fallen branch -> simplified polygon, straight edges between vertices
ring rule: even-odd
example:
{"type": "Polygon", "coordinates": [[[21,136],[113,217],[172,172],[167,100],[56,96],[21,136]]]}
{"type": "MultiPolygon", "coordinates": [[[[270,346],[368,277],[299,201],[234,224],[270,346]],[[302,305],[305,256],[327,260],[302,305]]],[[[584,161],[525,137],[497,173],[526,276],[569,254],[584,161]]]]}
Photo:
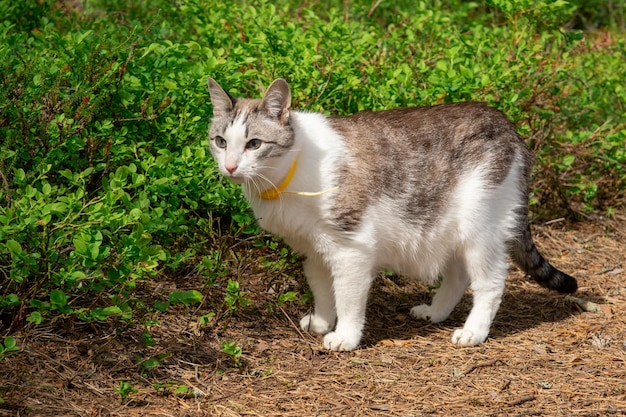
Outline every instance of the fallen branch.
{"type": "Polygon", "coordinates": [[[584,311],[596,313],[601,313],[603,312],[599,304],[583,299],[569,295],[565,296],[565,301],[571,302],[581,307],[584,311]]]}
{"type": "Polygon", "coordinates": [[[535,399],[535,395],[534,394],[530,394],[522,397],[516,400],[508,402],[507,404],[510,406],[517,406],[529,401],[531,401],[535,399]]]}
{"type": "Polygon", "coordinates": [[[478,363],[474,365],[473,365],[464,372],[464,376],[472,372],[478,368],[487,367],[492,366],[499,362],[503,364],[505,363],[500,359],[494,359],[489,361],[478,363]]]}

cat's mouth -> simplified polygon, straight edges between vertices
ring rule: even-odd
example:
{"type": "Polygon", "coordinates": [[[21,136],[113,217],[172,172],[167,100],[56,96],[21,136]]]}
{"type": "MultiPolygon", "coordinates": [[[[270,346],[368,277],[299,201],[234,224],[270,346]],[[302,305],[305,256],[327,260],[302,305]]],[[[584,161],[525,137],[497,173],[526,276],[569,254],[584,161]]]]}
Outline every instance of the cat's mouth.
{"type": "Polygon", "coordinates": [[[244,183],[246,180],[247,179],[243,176],[231,175],[227,177],[236,184],[240,185],[244,183]]]}

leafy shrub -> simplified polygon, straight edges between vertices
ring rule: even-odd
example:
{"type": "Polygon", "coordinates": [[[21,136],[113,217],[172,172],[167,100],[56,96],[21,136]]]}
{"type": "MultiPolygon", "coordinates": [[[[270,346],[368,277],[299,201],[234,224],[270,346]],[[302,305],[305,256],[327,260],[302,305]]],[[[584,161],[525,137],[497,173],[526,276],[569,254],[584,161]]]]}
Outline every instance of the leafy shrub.
{"type": "Polygon", "coordinates": [[[5,38],[0,49],[2,90],[0,94],[0,130],[3,141],[0,147],[0,273],[3,277],[0,296],[0,307],[8,310],[26,302],[33,310],[28,320],[39,323],[49,314],[73,314],[87,320],[116,315],[127,319],[132,317],[132,293],[137,281],[151,277],[164,268],[176,268],[193,254],[198,230],[211,231],[208,212],[215,217],[232,217],[239,226],[252,223],[240,193],[229,184],[223,185],[206,151],[202,132],[208,128],[203,65],[190,65],[188,59],[198,48],[192,44],[150,43],[140,47],[143,33],[113,27],[97,35],[91,29],[63,32],[52,22],[40,16],[29,31],[19,31],[9,20],[2,22],[5,38]],[[175,254],[163,248],[176,245],[185,234],[190,240],[175,254]]]}

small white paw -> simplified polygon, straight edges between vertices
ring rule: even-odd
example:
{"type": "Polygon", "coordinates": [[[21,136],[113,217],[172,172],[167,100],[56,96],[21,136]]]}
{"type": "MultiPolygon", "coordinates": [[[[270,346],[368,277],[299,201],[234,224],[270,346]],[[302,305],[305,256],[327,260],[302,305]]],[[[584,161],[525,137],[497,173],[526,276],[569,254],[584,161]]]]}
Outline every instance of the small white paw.
{"type": "Polygon", "coordinates": [[[453,344],[464,346],[475,346],[483,342],[487,337],[488,333],[480,333],[476,332],[463,328],[459,329],[456,329],[453,334],[451,340],[453,344]]]}
{"type": "Polygon", "coordinates": [[[350,351],[355,349],[358,345],[360,341],[360,333],[350,334],[340,333],[335,331],[327,334],[324,338],[323,343],[325,349],[336,351],[350,351]]]}
{"type": "Polygon", "coordinates": [[[312,332],[320,334],[325,334],[329,333],[332,329],[333,324],[319,317],[314,314],[306,314],[300,321],[300,326],[303,330],[312,332]]]}
{"type": "Polygon", "coordinates": [[[413,307],[410,311],[410,314],[414,317],[418,319],[427,320],[433,323],[439,323],[447,319],[448,315],[444,315],[433,310],[432,306],[426,304],[422,304],[413,307]]]}

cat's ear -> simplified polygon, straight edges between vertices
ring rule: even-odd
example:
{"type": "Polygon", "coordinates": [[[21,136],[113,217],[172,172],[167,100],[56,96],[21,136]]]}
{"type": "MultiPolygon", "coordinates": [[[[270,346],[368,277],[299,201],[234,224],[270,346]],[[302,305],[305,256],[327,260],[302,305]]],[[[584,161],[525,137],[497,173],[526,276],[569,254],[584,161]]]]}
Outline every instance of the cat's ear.
{"type": "Polygon", "coordinates": [[[234,98],[224,91],[220,85],[213,79],[210,76],[208,79],[208,87],[210,94],[211,100],[213,107],[213,113],[215,117],[223,116],[228,113],[233,109],[234,103],[234,98]]]}
{"type": "Polygon", "coordinates": [[[287,123],[289,119],[289,109],[291,102],[291,96],[290,89],[287,83],[284,79],[280,78],[272,82],[265,95],[262,101],[262,105],[263,107],[271,117],[278,119],[281,124],[287,123]]]}

